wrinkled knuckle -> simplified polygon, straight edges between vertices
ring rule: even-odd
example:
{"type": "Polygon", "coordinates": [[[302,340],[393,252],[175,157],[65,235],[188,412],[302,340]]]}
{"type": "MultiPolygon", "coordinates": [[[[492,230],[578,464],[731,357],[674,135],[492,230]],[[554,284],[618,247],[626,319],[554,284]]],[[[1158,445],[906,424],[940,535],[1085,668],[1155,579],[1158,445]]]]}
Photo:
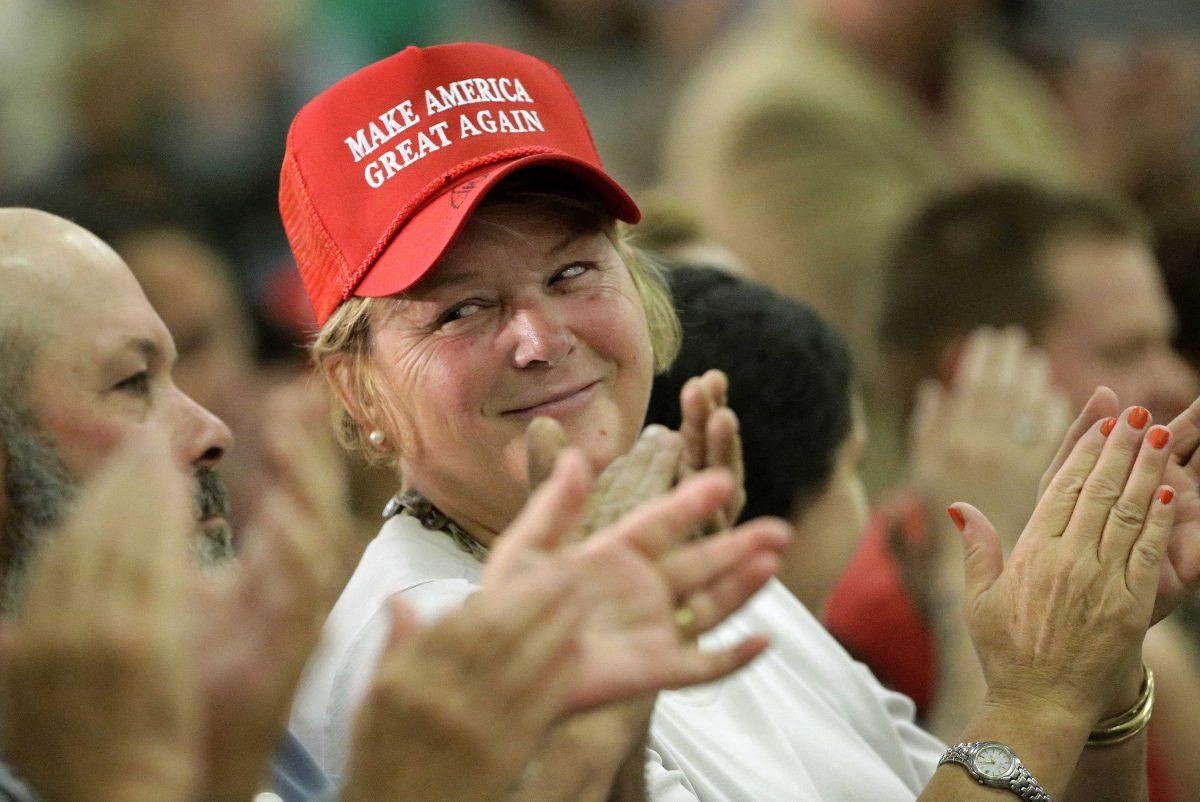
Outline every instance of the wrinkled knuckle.
{"type": "Polygon", "coordinates": [[[1072,497],[1080,495],[1083,491],[1087,481],[1085,477],[1075,472],[1059,472],[1052,477],[1047,491],[1059,496],[1072,497]]]}
{"type": "Polygon", "coordinates": [[[1139,530],[1145,523],[1147,512],[1142,506],[1126,498],[1120,498],[1112,507],[1109,514],[1109,522],[1127,529],[1139,530]]]}
{"type": "Polygon", "coordinates": [[[1148,569],[1157,569],[1165,555],[1165,544],[1156,539],[1149,539],[1142,537],[1135,546],[1130,557],[1131,562],[1137,567],[1148,569]]]}
{"type": "Polygon", "coordinates": [[[1123,488],[1111,478],[1102,474],[1096,474],[1091,476],[1084,482],[1082,494],[1086,496],[1090,502],[1105,504],[1109,506],[1116,504],[1121,495],[1123,488]]]}

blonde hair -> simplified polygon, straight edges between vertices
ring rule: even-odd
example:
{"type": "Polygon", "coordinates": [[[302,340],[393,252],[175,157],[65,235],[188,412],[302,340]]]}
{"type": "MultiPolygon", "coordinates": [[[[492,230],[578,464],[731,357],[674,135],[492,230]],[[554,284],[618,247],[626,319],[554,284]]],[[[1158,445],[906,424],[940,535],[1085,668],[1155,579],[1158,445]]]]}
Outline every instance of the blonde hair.
{"type": "MultiPolygon", "coordinates": [[[[324,324],[310,347],[311,358],[333,390],[336,399],[335,428],[340,443],[349,451],[358,453],[372,463],[393,465],[399,456],[395,448],[386,453],[368,445],[356,415],[385,415],[396,431],[401,431],[386,383],[372,364],[373,328],[386,318],[396,299],[352,297],[341,304],[324,324]]],[[[630,227],[615,224],[602,202],[588,191],[556,172],[529,170],[502,183],[482,204],[550,207],[584,227],[599,227],[609,236],[629,273],[646,317],[655,373],[666,372],[678,353],[681,342],[681,331],[663,268],[645,251],[631,243],[630,227]]]]}

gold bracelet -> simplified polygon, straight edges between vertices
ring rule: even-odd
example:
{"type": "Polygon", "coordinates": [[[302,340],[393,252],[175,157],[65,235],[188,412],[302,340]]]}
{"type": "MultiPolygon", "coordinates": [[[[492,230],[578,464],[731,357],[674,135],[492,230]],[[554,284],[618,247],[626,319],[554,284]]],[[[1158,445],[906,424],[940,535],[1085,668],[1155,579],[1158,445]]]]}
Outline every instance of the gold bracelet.
{"type": "Polygon", "coordinates": [[[1143,663],[1143,682],[1139,698],[1129,710],[1117,716],[1099,722],[1088,737],[1087,747],[1107,747],[1116,745],[1132,738],[1142,732],[1149,723],[1153,710],[1155,686],[1153,673],[1143,663]]]}

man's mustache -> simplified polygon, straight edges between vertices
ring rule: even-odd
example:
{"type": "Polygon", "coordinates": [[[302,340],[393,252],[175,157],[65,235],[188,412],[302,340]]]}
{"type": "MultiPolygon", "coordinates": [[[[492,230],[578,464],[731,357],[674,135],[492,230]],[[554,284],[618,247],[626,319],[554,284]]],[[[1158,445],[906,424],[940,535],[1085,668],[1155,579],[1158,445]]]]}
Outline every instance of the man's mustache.
{"type": "Polygon", "coordinates": [[[197,486],[196,499],[197,521],[202,521],[213,516],[228,518],[229,510],[228,492],[224,483],[219,474],[211,468],[199,468],[196,472],[197,486]]]}

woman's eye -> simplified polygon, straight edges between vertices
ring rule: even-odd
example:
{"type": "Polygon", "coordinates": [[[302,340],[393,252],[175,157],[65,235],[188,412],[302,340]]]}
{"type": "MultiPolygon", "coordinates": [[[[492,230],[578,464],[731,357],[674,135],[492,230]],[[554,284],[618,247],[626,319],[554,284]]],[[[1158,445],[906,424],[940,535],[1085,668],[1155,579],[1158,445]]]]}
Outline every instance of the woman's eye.
{"type": "Polygon", "coordinates": [[[565,267],[556,273],[550,283],[554,283],[560,280],[564,280],[574,278],[584,274],[591,269],[590,265],[583,263],[574,263],[565,267]]]}
{"type": "Polygon", "coordinates": [[[114,387],[115,390],[137,394],[145,394],[149,389],[150,377],[148,371],[141,371],[128,377],[117,383],[114,387]]]}
{"type": "Polygon", "coordinates": [[[480,311],[483,307],[481,303],[475,302],[465,302],[453,307],[443,314],[439,322],[443,325],[468,317],[480,311]]]}

